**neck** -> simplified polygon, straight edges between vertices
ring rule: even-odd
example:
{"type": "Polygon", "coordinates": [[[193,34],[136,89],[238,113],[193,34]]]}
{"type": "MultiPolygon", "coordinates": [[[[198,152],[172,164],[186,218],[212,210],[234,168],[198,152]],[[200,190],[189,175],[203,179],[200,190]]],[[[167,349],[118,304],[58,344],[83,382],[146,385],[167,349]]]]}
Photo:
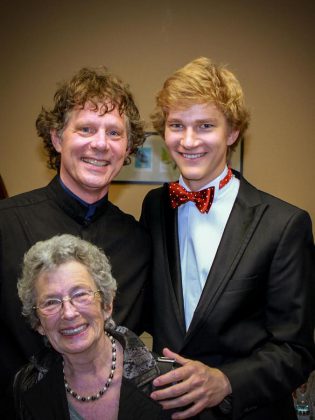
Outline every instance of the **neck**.
{"type": "Polygon", "coordinates": [[[65,373],[70,376],[81,375],[87,374],[90,375],[100,371],[106,366],[107,366],[112,356],[112,346],[110,341],[108,337],[104,334],[97,344],[91,348],[81,353],[71,354],[63,354],[64,365],[65,373]]]}
{"type": "Polygon", "coordinates": [[[214,172],[202,183],[201,183],[197,181],[186,179],[182,174],[181,176],[184,183],[184,187],[187,186],[192,192],[201,190],[208,187],[214,183],[215,181],[219,182],[219,180],[225,176],[228,170],[228,169],[227,165],[223,165],[225,166],[219,168],[214,172]]]}
{"type": "Polygon", "coordinates": [[[117,357],[117,353],[116,340],[111,335],[106,333],[110,342],[111,352],[111,357],[106,361],[102,360],[102,365],[97,370],[93,369],[89,365],[89,372],[86,371],[86,361],[84,364],[84,371],[77,369],[81,365],[76,364],[75,369],[67,375],[65,363],[64,364],[63,372],[64,376],[64,382],[67,392],[73,399],[82,403],[89,403],[97,401],[104,396],[108,394],[107,392],[111,385],[113,385],[112,389],[120,386],[122,373],[120,369],[116,373],[117,357]]]}
{"type": "Polygon", "coordinates": [[[67,182],[67,181],[63,176],[61,172],[59,175],[62,184],[66,190],[76,197],[77,199],[82,201],[87,204],[93,204],[97,202],[106,196],[108,193],[109,188],[107,184],[103,189],[95,188],[87,188],[89,187],[84,188],[84,189],[77,186],[76,184],[67,182]]]}

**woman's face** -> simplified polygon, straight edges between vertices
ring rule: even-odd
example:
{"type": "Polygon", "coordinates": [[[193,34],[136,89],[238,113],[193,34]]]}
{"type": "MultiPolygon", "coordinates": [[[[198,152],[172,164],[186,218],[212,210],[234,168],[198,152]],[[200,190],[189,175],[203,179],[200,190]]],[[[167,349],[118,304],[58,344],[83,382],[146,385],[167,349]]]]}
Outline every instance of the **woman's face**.
{"type": "MultiPolygon", "coordinates": [[[[55,314],[47,316],[37,310],[40,324],[36,330],[41,334],[46,336],[54,349],[60,353],[67,356],[96,350],[102,345],[104,338],[104,321],[112,314],[112,307],[103,309],[100,295],[95,295],[90,304],[80,307],[76,307],[68,300],[64,301],[61,310],[55,314]]],[[[55,270],[48,272],[43,272],[38,278],[35,284],[36,306],[41,303],[50,299],[62,299],[66,297],[70,297],[81,291],[96,291],[97,289],[94,281],[84,265],[76,261],[70,261],[60,265],[55,270]]]]}

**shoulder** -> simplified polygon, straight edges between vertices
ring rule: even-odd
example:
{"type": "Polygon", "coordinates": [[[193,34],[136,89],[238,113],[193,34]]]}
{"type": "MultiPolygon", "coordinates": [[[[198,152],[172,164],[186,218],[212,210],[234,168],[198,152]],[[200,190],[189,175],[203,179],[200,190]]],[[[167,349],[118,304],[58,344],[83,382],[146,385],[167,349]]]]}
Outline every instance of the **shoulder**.
{"type": "Polygon", "coordinates": [[[126,213],[117,206],[110,201],[108,201],[108,212],[112,218],[120,219],[122,222],[128,225],[132,225],[136,226],[139,224],[138,223],[134,217],[135,216],[129,215],[131,214],[126,213]]]}
{"type": "Polygon", "coordinates": [[[290,217],[296,215],[304,216],[308,217],[308,213],[304,210],[284,200],[269,193],[259,189],[254,186],[248,182],[245,178],[241,177],[240,180],[240,188],[238,198],[245,201],[248,205],[253,205],[265,204],[269,212],[276,213],[284,217],[290,217]]]}
{"type": "Polygon", "coordinates": [[[111,227],[115,234],[116,239],[121,238],[126,239],[126,234],[130,237],[132,236],[134,241],[138,241],[138,246],[143,245],[148,246],[149,236],[144,226],[131,215],[124,212],[118,207],[109,201],[108,204],[108,211],[102,216],[106,222],[107,225],[111,227]],[[142,245],[140,241],[144,243],[142,245]]]}
{"type": "Polygon", "coordinates": [[[60,357],[54,352],[46,349],[37,355],[32,357],[30,362],[20,369],[15,376],[14,381],[14,387],[15,393],[17,392],[22,393],[28,390],[43,379],[55,366],[60,360],[60,357]]]}
{"type": "Polygon", "coordinates": [[[155,358],[142,341],[137,335],[127,328],[122,326],[119,326],[109,332],[120,342],[124,350],[124,356],[123,377],[133,382],[134,385],[141,389],[144,394],[150,389],[149,385],[153,379],[159,375],[159,370],[155,358]]]}
{"type": "Polygon", "coordinates": [[[107,218],[109,217],[113,220],[120,221],[118,222],[124,224],[122,225],[128,226],[132,228],[139,229],[141,230],[142,228],[139,222],[137,221],[133,215],[127,213],[122,210],[117,206],[110,201],[108,201],[108,210],[105,215],[103,216],[107,218]]]}
{"type": "Polygon", "coordinates": [[[168,199],[168,185],[166,182],[163,186],[150,190],[146,195],[143,201],[142,208],[142,216],[147,213],[159,211],[158,209],[167,205],[168,199]]]}
{"type": "Polygon", "coordinates": [[[39,372],[33,364],[34,363],[29,363],[19,370],[16,374],[14,380],[14,391],[19,393],[23,393],[34,386],[38,381],[38,376],[39,372]]]}
{"type": "Polygon", "coordinates": [[[166,183],[161,186],[161,187],[150,190],[146,195],[144,199],[144,201],[158,200],[159,199],[167,194],[168,188],[168,184],[166,183]]]}
{"type": "Polygon", "coordinates": [[[235,204],[235,208],[239,206],[238,214],[242,213],[245,217],[254,217],[255,213],[259,218],[259,228],[265,232],[262,237],[266,238],[267,236],[275,242],[279,238],[289,236],[293,240],[292,244],[296,244],[297,240],[304,241],[304,243],[313,244],[312,222],[308,212],[273,195],[264,191],[258,189],[249,183],[243,178],[241,178],[240,189],[235,204]]]}
{"type": "Polygon", "coordinates": [[[47,199],[47,187],[43,187],[38,189],[33,190],[13,196],[0,201],[0,211],[2,212],[9,211],[15,208],[21,208],[30,206],[35,205],[47,199]]]}
{"type": "Polygon", "coordinates": [[[144,372],[156,367],[156,363],[152,353],[148,349],[138,335],[137,335],[125,326],[117,326],[109,330],[113,337],[117,339],[122,346],[124,350],[124,376],[129,379],[135,378],[144,372]]]}
{"type": "Polygon", "coordinates": [[[113,334],[123,346],[124,350],[124,362],[123,377],[127,380],[137,389],[139,393],[148,397],[153,390],[152,383],[155,378],[173,369],[173,363],[171,363],[167,360],[162,360],[158,355],[151,352],[137,335],[125,327],[119,326],[113,330],[113,334]]]}

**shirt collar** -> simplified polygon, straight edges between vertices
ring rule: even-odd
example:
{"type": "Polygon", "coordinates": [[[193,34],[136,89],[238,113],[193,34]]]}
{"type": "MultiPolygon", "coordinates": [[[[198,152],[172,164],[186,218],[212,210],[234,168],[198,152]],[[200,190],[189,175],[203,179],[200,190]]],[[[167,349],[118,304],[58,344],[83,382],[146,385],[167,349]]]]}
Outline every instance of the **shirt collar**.
{"type": "MultiPolygon", "coordinates": [[[[219,191],[219,184],[221,180],[222,179],[226,176],[228,172],[228,168],[226,164],[224,169],[219,176],[198,190],[201,190],[206,189],[206,188],[214,186],[215,187],[215,191],[219,191]]],[[[179,184],[184,187],[187,191],[191,191],[191,190],[185,183],[183,179],[182,175],[180,175],[179,180],[179,184]]]]}
{"type": "Polygon", "coordinates": [[[73,193],[66,187],[64,185],[58,175],[49,183],[49,194],[51,197],[58,205],[60,207],[72,218],[76,220],[82,224],[87,224],[95,220],[99,215],[104,213],[108,205],[108,194],[106,195],[100,200],[92,204],[88,204],[78,197],[73,193]]]}
{"type": "Polygon", "coordinates": [[[68,188],[66,186],[61,179],[59,175],[58,178],[60,184],[66,193],[68,194],[80,203],[86,208],[85,220],[86,220],[90,221],[93,217],[97,208],[98,207],[102,205],[107,199],[106,195],[99,200],[93,203],[88,203],[83,200],[78,196],[75,194],[68,188]]]}

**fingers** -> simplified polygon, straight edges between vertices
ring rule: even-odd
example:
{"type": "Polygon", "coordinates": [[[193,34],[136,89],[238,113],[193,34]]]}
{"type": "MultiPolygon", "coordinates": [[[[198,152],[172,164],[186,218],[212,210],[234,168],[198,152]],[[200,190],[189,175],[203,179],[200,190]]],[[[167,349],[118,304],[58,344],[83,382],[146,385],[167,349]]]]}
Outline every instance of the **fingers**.
{"type": "Polygon", "coordinates": [[[182,365],[187,364],[190,360],[183,357],[167,348],[164,348],[163,351],[163,355],[166,357],[173,359],[178,363],[182,365]]]}
{"type": "MultiPolygon", "coordinates": [[[[183,366],[173,370],[157,378],[153,381],[153,385],[158,388],[161,387],[166,387],[155,391],[150,395],[155,401],[163,402],[166,408],[171,408],[178,407],[192,403],[195,399],[199,400],[204,394],[205,377],[204,366],[198,362],[190,361],[183,366]],[[169,400],[166,403],[165,400],[169,400]]],[[[167,353],[167,357],[169,357],[171,353],[167,353]]]]}
{"type": "Polygon", "coordinates": [[[156,388],[160,387],[172,385],[176,383],[182,382],[187,376],[183,367],[181,367],[170,371],[165,374],[158,377],[154,379],[153,384],[156,388]]]}
{"type": "Polygon", "coordinates": [[[176,374],[174,370],[158,378],[154,382],[154,386],[168,386],[165,388],[154,391],[150,396],[155,400],[160,401],[168,399],[173,399],[184,394],[188,392],[189,388],[189,384],[185,380],[184,382],[178,379],[180,377],[176,371],[176,374]],[[155,385],[157,381],[160,385],[155,385]]]}
{"type": "MultiPolygon", "coordinates": [[[[163,399],[158,401],[162,406],[164,410],[179,409],[172,415],[172,419],[188,419],[200,413],[203,409],[207,407],[207,400],[204,395],[200,397],[199,390],[195,390],[189,391],[187,387],[182,385],[183,384],[178,384],[178,386],[172,386],[172,394],[167,394],[164,392],[159,396],[164,395],[163,399]],[[169,398],[169,395],[173,395],[173,398],[169,398]]],[[[159,392],[165,391],[164,389],[159,392]]],[[[168,390],[170,391],[170,387],[168,390]]]]}
{"type": "Polygon", "coordinates": [[[206,408],[215,406],[221,402],[225,396],[232,392],[230,383],[227,377],[221,371],[216,368],[212,368],[198,361],[189,360],[166,348],[162,351],[164,356],[173,359],[182,366],[160,376],[153,381],[153,386],[166,388],[158,389],[151,393],[151,398],[159,402],[165,410],[174,409],[182,409],[172,414],[172,419],[185,419],[196,415],[206,408]]]}

